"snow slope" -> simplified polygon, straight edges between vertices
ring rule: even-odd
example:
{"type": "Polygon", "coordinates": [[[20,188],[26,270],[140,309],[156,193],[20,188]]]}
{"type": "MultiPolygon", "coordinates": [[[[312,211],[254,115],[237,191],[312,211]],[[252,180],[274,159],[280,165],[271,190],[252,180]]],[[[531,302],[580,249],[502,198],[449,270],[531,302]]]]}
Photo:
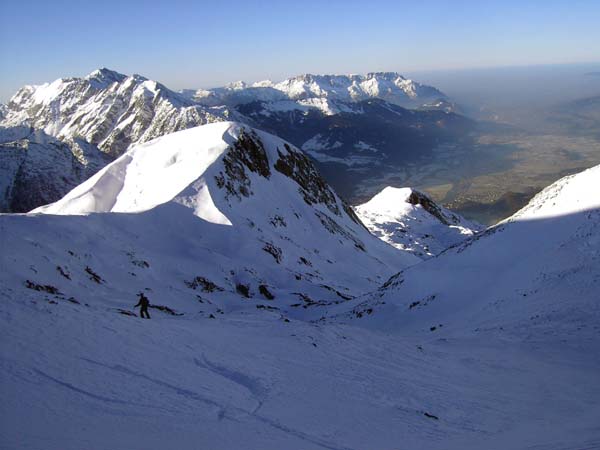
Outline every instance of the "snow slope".
{"type": "Polygon", "coordinates": [[[394,449],[427,450],[504,449],[553,450],[598,448],[600,440],[597,424],[598,375],[600,367],[593,353],[572,350],[560,343],[551,346],[521,345],[503,341],[451,340],[383,334],[356,327],[331,324],[321,325],[295,320],[283,322],[276,313],[262,311],[218,315],[215,320],[192,314],[176,317],[151,310],[152,321],[113,313],[92,295],[92,288],[80,287],[80,305],[37,292],[22,297],[4,289],[0,293],[0,395],[0,445],[6,449],[115,449],[241,449],[251,450],[394,449]]]}
{"type": "Polygon", "coordinates": [[[424,259],[437,255],[447,248],[465,240],[484,228],[481,225],[468,221],[462,217],[436,204],[426,195],[410,188],[397,188],[388,186],[366,203],[356,206],[355,210],[360,219],[374,235],[399,249],[409,251],[424,259]]]}
{"type": "Polygon", "coordinates": [[[533,200],[530,216],[509,221],[437,256],[404,270],[373,295],[344,299],[320,284],[334,284],[340,294],[370,290],[391,264],[400,267],[417,259],[369,236],[334,194],[332,198],[295,149],[277,138],[231,122],[184,131],[137,147],[43,212],[58,214],[0,215],[0,333],[0,447],[10,449],[118,449],[205,448],[262,450],[277,449],[490,449],[557,450],[600,447],[600,385],[598,275],[600,207],[597,194],[599,168],[562,180],[533,200]],[[130,316],[136,292],[144,289],[153,304],[151,321],[130,316]],[[268,239],[283,250],[280,262],[261,248],[268,239]],[[276,295],[271,301],[256,291],[260,282],[276,295]],[[301,299],[297,307],[295,291],[327,303],[317,304],[301,299]],[[236,292],[235,284],[248,284],[251,298],[236,292]],[[300,253],[308,257],[312,266],[294,263],[300,253]],[[154,197],[164,175],[166,195],[154,197]],[[221,215],[211,220],[200,218],[217,209],[221,215]],[[357,248],[353,237],[364,243],[365,252],[357,248]],[[141,171],[152,174],[148,183],[141,171]]]}

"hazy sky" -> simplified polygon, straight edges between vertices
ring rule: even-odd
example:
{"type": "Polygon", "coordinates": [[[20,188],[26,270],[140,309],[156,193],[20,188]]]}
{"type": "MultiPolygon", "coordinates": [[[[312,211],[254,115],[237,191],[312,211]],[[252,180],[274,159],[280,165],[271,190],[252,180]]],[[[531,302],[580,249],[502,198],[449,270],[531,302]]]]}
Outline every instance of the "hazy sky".
{"type": "Polygon", "coordinates": [[[0,57],[3,62],[0,74],[0,101],[5,101],[23,84],[37,84],[64,76],[82,76],[99,67],[108,67],[126,74],[139,73],[177,89],[187,87],[210,87],[241,79],[252,81],[268,78],[276,80],[300,73],[358,73],[382,70],[400,71],[590,61],[600,61],[600,1],[506,0],[500,1],[422,0],[400,1],[355,0],[287,1],[218,1],[121,1],[0,0],[0,57]]]}

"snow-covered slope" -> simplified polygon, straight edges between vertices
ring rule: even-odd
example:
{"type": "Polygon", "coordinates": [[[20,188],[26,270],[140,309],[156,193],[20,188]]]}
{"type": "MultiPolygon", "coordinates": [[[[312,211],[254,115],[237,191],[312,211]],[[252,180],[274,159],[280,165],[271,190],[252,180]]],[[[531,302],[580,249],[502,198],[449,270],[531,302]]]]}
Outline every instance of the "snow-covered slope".
{"type": "MultiPolygon", "coordinates": [[[[112,289],[119,291],[118,299],[130,298],[142,287],[149,288],[176,309],[185,312],[199,309],[196,294],[203,291],[215,291],[208,297],[222,309],[237,307],[229,297],[268,300],[272,294],[278,301],[275,307],[282,311],[301,311],[317,319],[325,314],[329,306],[374,288],[400,267],[419,262],[413,255],[396,251],[370,234],[353,212],[327,185],[304,154],[274,136],[231,122],[221,122],[179,132],[136,146],[58,201],[33,211],[44,215],[18,218],[4,217],[8,235],[16,234],[7,247],[8,254],[27,254],[27,240],[18,236],[30,225],[32,234],[39,243],[62,242],[58,248],[39,247],[35,252],[39,258],[50,258],[42,277],[34,277],[37,284],[57,284],[61,291],[68,292],[73,284],[56,273],[57,265],[70,272],[81,272],[83,266],[66,251],[92,255],[85,265],[94,268],[108,283],[98,286],[98,295],[113,299],[112,289]],[[133,278],[134,260],[145,260],[154,269],[142,271],[133,278]],[[72,233],[78,235],[66,244],[60,236],[72,233]],[[87,248],[89,241],[102,242],[102,248],[87,248]],[[122,267],[122,273],[114,273],[114,265],[122,267]],[[51,215],[71,216],[63,219],[51,215]],[[71,215],[88,215],[82,219],[71,215]]],[[[15,266],[14,276],[21,284],[31,260],[30,255],[15,266]]],[[[89,274],[79,273],[85,280],[89,274]]]]}
{"type": "Polygon", "coordinates": [[[306,101],[312,99],[320,99],[327,102],[335,101],[340,102],[355,102],[375,98],[383,99],[390,103],[405,106],[417,106],[446,98],[444,94],[435,88],[407,79],[395,72],[377,72],[364,75],[319,75],[307,74],[289,78],[278,83],[264,81],[249,85],[244,82],[237,82],[221,88],[194,91],[190,90],[182,91],[185,96],[207,106],[226,105],[233,106],[254,101],[273,102],[289,100],[298,101],[298,107],[314,107],[325,111],[331,109],[329,105],[306,101]]]}
{"type": "Polygon", "coordinates": [[[537,220],[554,218],[587,210],[597,209],[600,205],[600,166],[596,166],[580,173],[564,177],[543,190],[539,193],[523,208],[507,219],[505,222],[512,222],[528,220],[537,220]]]}
{"type": "Polygon", "coordinates": [[[148,141],[156,137],[176,131],[223,119],[227,112],[220,108],[209,110],[188,100],[183,96],[170,90],[161,84],[138,75],[127,76],[107,69],[99,69],[83,78],[65,78],[37,86],[24,86],[9,101],[2,126],[30,126],[62,140],[80,138],[114,156],[122,154],[131,144],[148,141]]]}
{"type": "Polygon", "coordinates": [[[355,211],[361,220],[374,235],[400,249],[409,251],[420,257],[425,259],[438,254],[447,248],[464,240],[483,229],[481,225],[468,221],[462,217],[436,204],[427,195],[410,188],[396,188],[388,186],[366,203],[355,207],[355,211]]]}
{"type": "Polygon", "coordinates": [[[508,339],[527,340],[549,339],[567,341],[580,345],[591,342],[599,345],[600,294],[600,165],[581,173],[561,179],[540,193],[524,208],[506,221],[447,251],[413,268],[404,271],[391,278],[380,291],[366,300],[356,311],[366,307],[372,309],[372,327],[391,329],[410,329],[419,333],[445,336],[494,334],[508,339]]]}
{"type": "Polygon", "coordinates": [[[583,349],[565,358],[566,344],[546,346],[472,340],[438,340],[383,334],[354,327],[279,320],[279,313],[256,309],[245,314],[216,314],[216,319],[190,314],[176,317],[151,308],[152,320],[143,320],[103,308],[94,296],[94,285],[81,282],[77,303],[35,291],[23,298],[4,286],[0,294],[0,394],[0,445],[6,450],[98,450],[163,449],[328,450],[397,449],[426,450],[556,450],[597,448],[600,438],[598,427],[599,367],[596,354],[583,349]]]}
{"type": "Polygon", "coordinates": [[[373,287],[390,265],[401,267],[417,259],[368,235],[349,210],[314,172],[304,156],[277,138],[236,124],[223,123],[187,130],[138,146],[44,212],[59,214],[0,215],[0,381],[0,447],[10,449],[183,449],[212,448],[260,450],[367,449],[463,450],[472,449],[560,450],[598,447],[600,407],[599,309],[600,209],[597,193],[600,167],[559,182],[531,202],[534,209],[439,255],[403,271],[375,295],[352,299],[350,295],[373,287]],[[143,289],[152,301],[151,321],[131,316],[136,293],[143,289]]]}

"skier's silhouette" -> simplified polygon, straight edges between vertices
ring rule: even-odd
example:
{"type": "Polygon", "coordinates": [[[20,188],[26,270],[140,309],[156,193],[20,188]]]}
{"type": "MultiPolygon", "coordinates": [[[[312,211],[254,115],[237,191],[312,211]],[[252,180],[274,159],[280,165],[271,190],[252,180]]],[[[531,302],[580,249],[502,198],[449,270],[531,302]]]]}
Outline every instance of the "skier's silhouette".
{"type": "Polygon", "coordinates": [[[136,307],[140,306],[141,307],[140,312],[140,317],[144,319],[144,315],[146,316],[145,318],[150,319],[150,316],[148,312],[149,300],[144,294],[145,293],[140,293],[138,294],[139,298],[139,302],[134,306],[136,307]]]}

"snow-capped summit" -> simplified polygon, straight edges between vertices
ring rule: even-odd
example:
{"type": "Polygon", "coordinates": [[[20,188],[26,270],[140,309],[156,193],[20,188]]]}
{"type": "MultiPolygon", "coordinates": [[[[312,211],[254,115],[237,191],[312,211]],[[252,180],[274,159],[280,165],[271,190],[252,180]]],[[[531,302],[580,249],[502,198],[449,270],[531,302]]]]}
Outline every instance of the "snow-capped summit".
{"type": "Polygon", "coordinates": [[[405,78],[399,74],[391,72],[377,72],[364,75],[317,75],[307,74],[285,80],[274,87],[284,92],[292,99],[298,99],[316,97],[325,97],[336,100],[357,101],[373,98],[380,98],[395,104],[406,105],[417,98],[421,101],[437,98],[445,98],[444,94],[432,87],[423,85],[405,78]]]}
{"type": "Polygon", "coordinates": [[[211,106],[222,104],[234,106],[255,101],[272,101],[291,100],[298,101],[310,99],[326,99],[330,101],[347,102],[355,102],[375,98],[382,99],[394,104],[413,107],[447,98],[444,94],[435,88],[407,79],[396,72],[374,72],[363,75],[321,75],[305,74],[289,78],[277,83],[266,81],[259,82],[249,85],[243,82],[236,82],[221,88],[193,91],[184,91],[185,95],[204,105],[211,106]]]}
{"type": "Polygon", "coordinates": [[[31,126],[61,140],[83,139],[87,142],[114,156],[120,155],[132,144],[146,141],[168,133],[222,119],[224,112],[220,110],[207,110],[164,86],[139,75],[127,76],[103,67],[82,78],[65,78],[37,86],[25,86],[12,97],[7,106],[7,112],[0,125],[4,127],[21,126],[31,126]]]}
{"type": "Polygon", "coordinates": [[[356,213],[371,232],[386,242],[400,249],[409,251],[422,258],[428,258],[438,254],[447,248],[460,242],[482,230],[484,226],[469,221],[447,209],[438,205],[425,194],[419,191],[409,188],[397,188],[388,186],[367,202],[355,208],[356,213]]]}
{"type": "Polygon", "coordinates": [[[127,76],[107,68],[103,68],[95,70],[83,78],[91,81],[93,80],[103,84],[106,87],[113,83],[119,83],[126,79],[127,76]]]}

